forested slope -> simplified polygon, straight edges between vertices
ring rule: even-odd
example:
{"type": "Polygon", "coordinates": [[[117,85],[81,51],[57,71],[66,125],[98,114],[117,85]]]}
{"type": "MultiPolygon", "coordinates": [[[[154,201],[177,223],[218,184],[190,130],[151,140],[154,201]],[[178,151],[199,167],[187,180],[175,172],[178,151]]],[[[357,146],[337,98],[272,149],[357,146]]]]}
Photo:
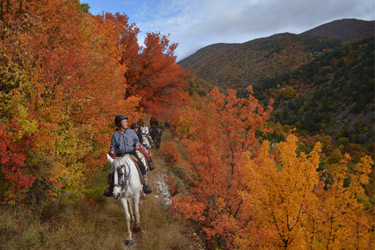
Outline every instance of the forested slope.
{"type": "Polygon", "coordinates": [[[373,31],[374,21],[366,21],[351,19],[343,19],[319,26],[300,35],[288,34],[278,34],[270,37],[253,40],[242,44],[217,44],[206,47],[189,57],[179,62],[184,68],[192,68],[196,75],[196,80],[190,84],[190,90],[205,94],[212,84],[224,90],[231,88],[236,89],[238,96],[246,96],[246,90],[247,86],[253,86],[255,96],[262,102],[266,101],[271,97],[275,99],[274,110],[270,120],[286,125],[292,125],[307,131],[312,134],[323,133],[331,135],[335,140],[339,138],[371,148],[374,131],[374,108],[373,101],[374,91],[373,87],[374,83],[374,35],[373,31]]]}
{"type": "Polygon", "coordinates": [[[189,57],[179,62],[182,67],[193,69],[197,77],[209,82],[213,83],[223,89],[233,88],[237,90],[242,94],[246,93],[247,86],[252,85],[256,85],[259,80],[266,77],[273,77],[288,71],[293,70],[312,60],[317,56],[332,49],[342,46],[338,40],[331,40],[324,38],[297,35],[287,33],[275,35],[267,38],[256,39],[242,44],[217,44],[206,47],[189,57]]]}
{"type": "Polygon", "coordinates": [[[326,132],[336,138],[345,137],[352,142],[361,144],[372,143],[374,131],[374,36],[356,43],[352,43],[326,53],[318,57],[311,62],[293,71],[271,78],[260,80],[254,88],[255,95],[261,100],[271,97],[275,99],[275,109],[272,120],[284,124],[293,125],[307,130],[312,133],[326,132]]]}

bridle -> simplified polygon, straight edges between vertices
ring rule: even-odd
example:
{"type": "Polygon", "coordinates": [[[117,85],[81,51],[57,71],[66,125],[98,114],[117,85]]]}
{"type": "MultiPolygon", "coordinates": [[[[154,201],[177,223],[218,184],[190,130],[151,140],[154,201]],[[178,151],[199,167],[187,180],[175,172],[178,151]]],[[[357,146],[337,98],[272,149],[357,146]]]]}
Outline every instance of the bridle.
{"type": "Polygon", "coordinates": [[[120,197],[124,197],[125,193],[126,194],[128,186],[128,181],[130,178],[131,174],[131,170],[129,165],[126,161],[126,166],[124,165],[120,165],[119,167],[116,167],[117,174],[118,178],[117,179],[118,183],[114,183],[113,187],[121,187],[120,196],[120,197]],[[128,174],[125,170],[124,172],[120,172],[121,169],[125,169],[125,168],[127,165],[128,169],[128,174]],[[125,175],[121,184],[120,178],[124,175],[125,175]]]}

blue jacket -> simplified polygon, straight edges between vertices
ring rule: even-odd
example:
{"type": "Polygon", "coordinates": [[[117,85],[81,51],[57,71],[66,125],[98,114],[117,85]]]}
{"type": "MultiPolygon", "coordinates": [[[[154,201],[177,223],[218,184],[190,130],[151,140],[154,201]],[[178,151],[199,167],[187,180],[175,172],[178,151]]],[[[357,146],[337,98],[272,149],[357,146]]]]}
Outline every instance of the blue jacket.
{"type": "Polygon", "coordinates": [[[134,131],[134,130],[130,129],[126,129],[126,130],[123,134],[119,131],[121,130],[116,130],[112,136],[110,148],[111,151],[115,151],[117,155],[118,156],[122,155],[126,153],[130,153],[135,151],[135,146],[139,144],[140,146],[140,143],[138,137],[134,131]]]}

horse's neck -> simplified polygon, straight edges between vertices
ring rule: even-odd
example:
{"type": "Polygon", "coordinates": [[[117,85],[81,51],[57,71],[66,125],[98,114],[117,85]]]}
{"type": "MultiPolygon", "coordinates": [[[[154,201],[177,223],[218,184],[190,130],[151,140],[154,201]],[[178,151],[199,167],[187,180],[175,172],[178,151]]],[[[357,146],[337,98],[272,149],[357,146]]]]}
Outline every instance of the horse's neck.
{"type": "Polygon", "coordinates": [[[127,174],[131,175],[136,176],[138,175],[138,171],[134,161],[132,159],[128,159],[130,160],[127,163],[127,170],[129,173],[127,174]]]}
{"type": "Polygon", "coordinates": [[[155,137],[156,136],[160,135],[160,131],[161,132],[159,128],[158,127],[154,127],[153,133],[155,137]]]}
{"type": "Polygon", "coordinates": [[[135,195],[139,194],[139,190],[140,190],[142,185],[141,181],[140,172],[138,172],[137,167],[136,167],[134,162],[133,161],[130,165],[129,163],[130,175],[128,181],[129,188],[133,193],[135,195]]]}

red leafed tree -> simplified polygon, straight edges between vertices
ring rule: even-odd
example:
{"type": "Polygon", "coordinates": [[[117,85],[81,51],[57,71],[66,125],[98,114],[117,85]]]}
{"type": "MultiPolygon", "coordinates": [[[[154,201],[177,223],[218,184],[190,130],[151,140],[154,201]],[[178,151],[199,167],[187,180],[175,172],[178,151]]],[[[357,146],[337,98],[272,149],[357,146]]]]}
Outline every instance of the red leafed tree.
{"type": "Polygon", "coordinates": [[[247,184],[244,178],[244,165],[242,161],[242,153],[257,150],[258,140],[255,134],[269,131],[265,127],[265,123],[269,116],[272,108],[265,110],[251,94],[246,98],[237,98],[235,90],[229,90],[228,96],[224,96],[215,88],[206,99],[196,98],[186,107],[180,118],[176,123],[177,133],[181,138],[185,138],[181,142],[184,146],[187,160],[184,168],[190,187],[188,195],[181,195],[174,198],[174,208],[185,217],[198,221],[202,227],[202,231],[208,239],[212,240],[216,239],[216,243],[221,247],[230,248],[236,229],[233,225],[245,225],[252,219],[247,212],[247,206],[239,194],[242,190],[246,189],[247,184]]]}
{"type": "Polygon", "coordinates": [[[187,98],[187,94],[182,90],[187,87],[189,76],[180,66],[176,64],[176,57],[174,54],[177,44],[171,44],[166,36],[159,33],[147,33],[144,43],[145,47],[139,47],[137,37],[139,30],[131,24],[123,35],[121,40],[121,44],[126,45],[122,55],[121,62],[127,66],[127,70],[125,76],[127,86],[126,91],[126,97],[135,95],[142,97],[141,104],[147,113],[150,113],[158,117],[168,118],[174,109],[183,104],[187,98]]]}
{"type": "Polygon", "coordinates": [[[10,128],[4,125],[0,125],[0,157],[1,175],[3,175],[6,181],[1,184],[7,186],[7,192],[4,197],[5,201],[11,200],[13,202],[20,202],[26,195],[33,183],[36,177],[32,176],[26,167],[25,162],[28,148],[33,145],[33,135],[25,133],[19,138],[16,137],[14,132],[20,129],[18,124],[16,122],[12,122],[10,128]]]}
{"type": "MultiPolygon", "coordinates": [[[[9,148],[6,154],[1,154],[0,169],[7,169],[6,160],[7,154],[13,154],[17,164],[11,167],[23,170],[14,173],[35,176],[34,185],[31,189],[33,201],[38,202],[45,198],[66,199],[80,198],[87,178],[105,162],[104,154],[108,149],[111,134],[114,128],[113,119],[118,113],[123,113],[136,122],[142,114],[139,109],[139,97],[133,96],[124,101],[125,83],[123,76],[127,66],[119,64],[126,44],[119,43],[125,27],[111,15],[93,17],[85,14],[77,7],[77,1],[25,1],[11,0],[1,3],[0,14],[1,35],[0,42],[0,78],[1,82],[0,95],[1,100],[0,107],[0,122],[3,131],[8,131],[15,139],[0,142],[5,148],[9,148]]],[[[10,183],[14,179],[10,174],[0,176],[2,183],[10,183]]],[[[8,194],[9,186],[0,185],[2,194],[11,198],[8,194]]]]}

